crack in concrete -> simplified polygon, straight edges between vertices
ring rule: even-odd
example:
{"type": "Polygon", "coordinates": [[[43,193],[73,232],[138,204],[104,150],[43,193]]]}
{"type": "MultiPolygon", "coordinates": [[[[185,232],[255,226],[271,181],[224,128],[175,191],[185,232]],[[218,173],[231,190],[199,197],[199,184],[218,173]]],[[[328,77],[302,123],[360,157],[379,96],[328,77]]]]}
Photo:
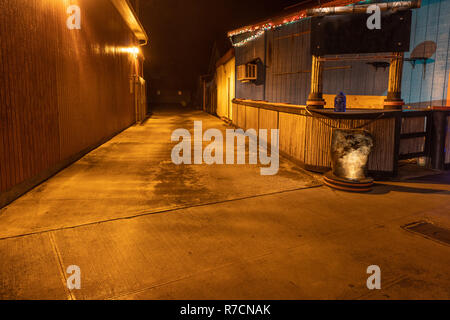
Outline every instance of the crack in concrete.
{"type": "Polygon", "coordinates": [[[67,279],[66,274],[64,269],[64,265],[62,259],[61,254],[57,245],[56,240],[53,233],[49,232],[48,234],[50,242],[52,246],[53,252],[57,261],[58,265],[58,269],[60,274],[62,283],[67,295],[68,300],[76,300],[75,296],[74,295],[71,290],[68,289],[67,284],[67,279]]]}
{"type": "Polygon", "coordinates": [[[158,210],[152,212],[148,212],[148,211],[127,216],[96,221],[77,225],[51,229],[33,232],[17,235],[4,237],[0,237],[0,241],[4,240],[13,239],[34,235],[43,234],[58,231],[73,229],[88,226],[111,222],[116,221],[125,220],[129,220],[134,218],[178,211],[192,208],[201,207],[220,204],[257,198],[298,191],[312,189],[321,187],[324,185],[319,183],[316,185],[308,186],[292,189],[268,193],[249,196],[239,198],[229,199],[211,202],[197,204],[184,206],[177,206],[168,209],[158,210]]]}

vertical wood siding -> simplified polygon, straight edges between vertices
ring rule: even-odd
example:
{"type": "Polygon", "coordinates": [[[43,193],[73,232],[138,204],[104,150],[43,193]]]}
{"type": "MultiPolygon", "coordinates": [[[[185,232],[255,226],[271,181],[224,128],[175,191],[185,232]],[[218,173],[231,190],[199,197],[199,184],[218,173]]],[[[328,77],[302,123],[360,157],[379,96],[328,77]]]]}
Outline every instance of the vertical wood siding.
{"type": "Polygon", "coordinates": [[[258,112],[259,114],[259,108],[247,107],[246,106],[245,120],[246,118],[245,128],[246,130],[250,129],[254,129],[257,133],[259,129],[259,117],[258,112]]]}
{"type": "Polygon", "coordinates": [[[130,92],[130,77],[134,74],[135,60],[130,55],[110,48],[135,46],[135,39],[109,0],[80,0],[71,2],[80,6],[82,13],[81,30],[69,30],[66,26],[67,1],[34,0],[21,1],[13,0],[2,0],[0,4],[0,185],[1,194],[99,142],[133,123],[134,119],[133,96],[130,92]]]}
{"type": "Polygon", "coordinates": [[[226,117],[232,120],[232,100],[236,97],[234,96],[235,90],[235,59],[233,58],[224,64],[219,66],[216,70],[217,96],[217,108],[216,112],[218,116],[222,117],[226,117]]]}
{"type": "Polygon", "coordinates": [[[245,105],[244,107],[239,106],[237,109],[237,117],[236,122],[235,122],[237,126],[243,129],[247,128],[246,127],[246,109],[245,105]]]}
{"type": "Polygon", "coordinates": [[[383,118],[373,121],[358,119],[353,120],[335,119],[319,119],[305,114],[301,114],[270,110],[259,108],[259,114],[255,111],[257,108],[234,103],[234,107],[238,115],[238,119],[232,121],[236,126],[242,128],[258,127],[262,129],[279,129],[279,146],[281,152],[297,160],[309,168],[323,171],[331,168],[331,160],[329,151],[331,147],[331,140],[333,127],[338,128],[349,129],[364,125],[366,125],[364,129],[368,131],[373,135],[375,143],[368,162],[368,170],[381,174],[393,175],[395,170],[395,161],[396,121],[395,117],[383,118]]]}
{"type": "MultiPolygon", "coordinates": [[[[401,130],[401,134],[423,133],[428,130],[426,124],[427,116],[423,116],[421,117],[406,117],[402,118],[401,130]]],[[[426,137],[415,137],[417,138],[401,139],[400,144],[399,154],[402,155],[417,153],[424,152],[426,145],[426,137]]]]}
{"type": "Polygon", "coordinates": [[[302,162],[305,162],[305,148],[306,140],[305,131],[307,119],[306,117],[293,114],[283,113],[281,112],[279,115],[280,143],[280,150],[285,153],[288,154],[302,162]],[[294,132],[299,134],[290,134],[294,132]]]}

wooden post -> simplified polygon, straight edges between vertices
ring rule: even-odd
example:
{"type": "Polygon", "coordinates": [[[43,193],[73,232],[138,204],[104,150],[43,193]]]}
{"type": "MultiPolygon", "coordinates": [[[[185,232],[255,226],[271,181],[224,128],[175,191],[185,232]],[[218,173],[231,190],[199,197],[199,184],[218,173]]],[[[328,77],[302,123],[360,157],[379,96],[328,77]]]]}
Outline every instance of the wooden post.
{"type": "Polygon", "coordinates": [[[324,108],[325,102],[323,98],[323,61],[320,61],[319,56],[312,55],[312,60],[311,84],[311,91],[308,98],[307,105],[308,107],[320,109],[318,108],[324,108]]]}
{"type": "Polygon", "coordinates": [[[384,102],[384,109],[389,109],[402,110],[404,103],[401,97],[402,74],[403,68],[403,62],[404,52],[397,52],[392,54],[396,57],[391,59],[391,62],[389,72],[389,76],[388,93],[387,98],[384,102]]]}
{"type": "MultiPolygon", "coordinates": [[[[445,111],[432,110],[432,117],[433,125],[431,126],[432,134],[431,143],[432,141],[431,150],[431,165],[433,169],[441,170],[445,170],[445,155],[446,147],[445,149],[446,138],[446,134],[448,130],[447,125],[447,120],[449,113],[445,111]]],[[[428,127],[427,130],[431,130],[428,127]]]]}

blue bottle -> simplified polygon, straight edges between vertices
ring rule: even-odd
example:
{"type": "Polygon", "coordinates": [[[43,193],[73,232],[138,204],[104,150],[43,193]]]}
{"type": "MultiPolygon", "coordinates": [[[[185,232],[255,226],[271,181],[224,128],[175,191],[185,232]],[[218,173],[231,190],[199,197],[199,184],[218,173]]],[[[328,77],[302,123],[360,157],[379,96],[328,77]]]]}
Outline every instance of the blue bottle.
{"type": "Polygon", "coordinates": [[[344,93],[342,92],[341,92],[335,97],[334,110],[336,112],[346,112],[346,97],[344,93]]]}

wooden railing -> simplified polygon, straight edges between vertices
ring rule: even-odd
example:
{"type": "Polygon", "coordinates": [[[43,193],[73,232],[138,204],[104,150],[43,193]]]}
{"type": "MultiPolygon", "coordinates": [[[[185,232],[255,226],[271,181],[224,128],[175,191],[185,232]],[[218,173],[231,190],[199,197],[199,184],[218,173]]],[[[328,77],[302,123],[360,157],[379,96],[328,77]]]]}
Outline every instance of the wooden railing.
{"type": "Polygon", "coordinates": [[[399,160],[411,159],[421,157],[430,157],[431,137],[432,111],[410,111],[402,112],[401,117],[401,128],[399,154],[399,160]]]}

